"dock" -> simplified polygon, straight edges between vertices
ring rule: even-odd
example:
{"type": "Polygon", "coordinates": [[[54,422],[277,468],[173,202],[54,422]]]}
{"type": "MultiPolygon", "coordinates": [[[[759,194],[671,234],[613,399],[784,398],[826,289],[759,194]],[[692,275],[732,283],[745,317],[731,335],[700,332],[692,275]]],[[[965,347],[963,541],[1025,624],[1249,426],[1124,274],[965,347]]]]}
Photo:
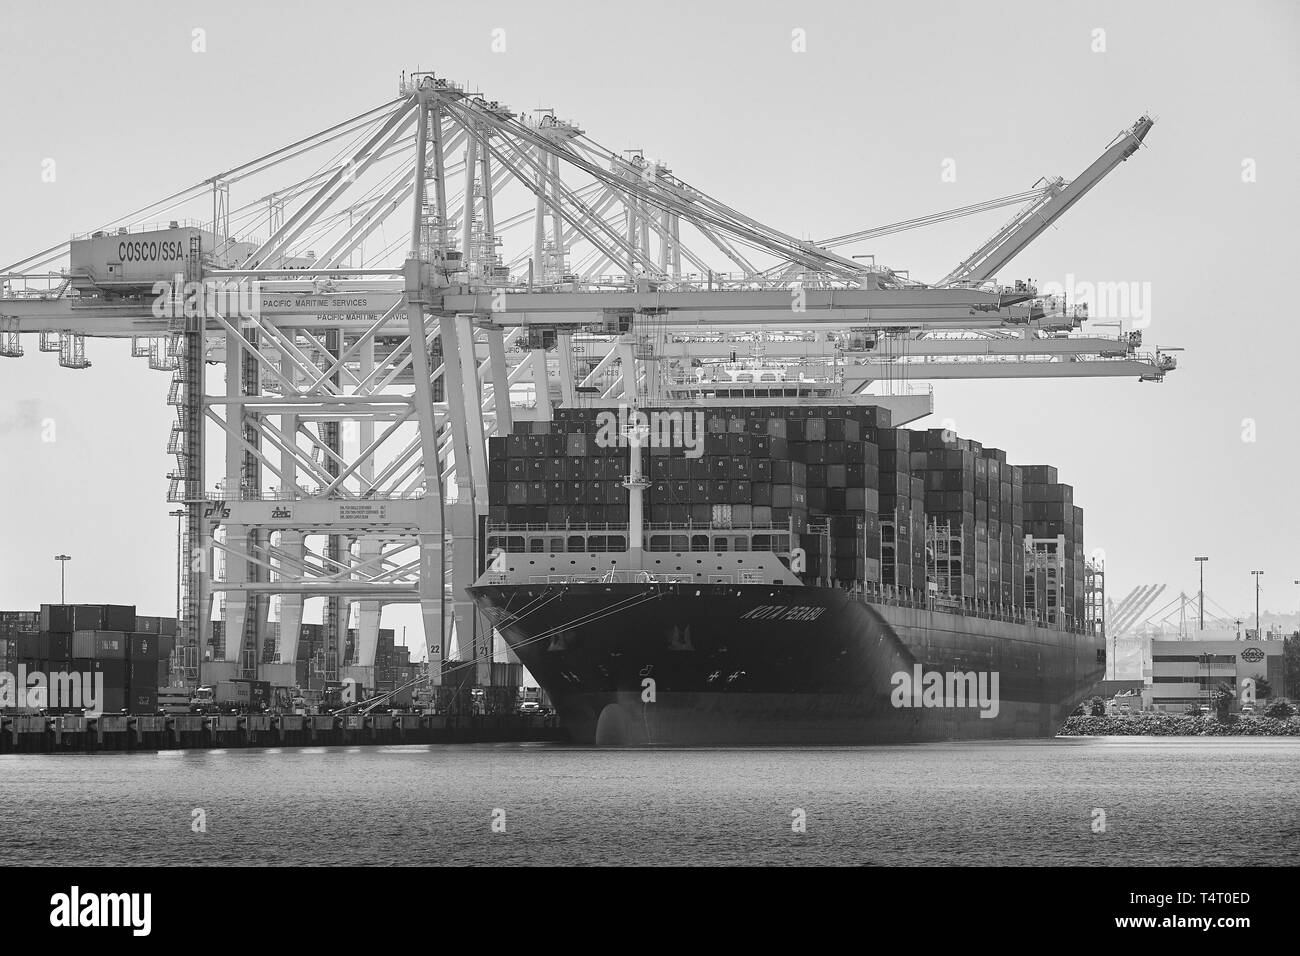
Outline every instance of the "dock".
{"type": "Polygon", "coordinates": [[[71,753],[309,746],[417,745],[498,742],[567,742],[566,730],[552,721],[538,721],[511,715],[467,716],[406,714],[358,715],[230,715],[137,715],[63,716],[24,715],[0,716],[0,753],[71,753]]]}

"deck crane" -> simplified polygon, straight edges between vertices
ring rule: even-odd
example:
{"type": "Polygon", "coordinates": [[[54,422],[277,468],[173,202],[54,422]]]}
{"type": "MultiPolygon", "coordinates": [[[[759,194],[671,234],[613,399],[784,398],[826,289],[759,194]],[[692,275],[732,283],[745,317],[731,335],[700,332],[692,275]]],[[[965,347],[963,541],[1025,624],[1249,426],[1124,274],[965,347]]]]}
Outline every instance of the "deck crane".
{"type": "MultiPolygon", "coordinates": [[[[1029,288],[999,288],[983,279],[1101,177],[1098,163],[1078,181],[1031,191],[1036,210],[949,285],[932,286],[832,251],[854,236],[811,243],[759,221],[682,179],[666,165],[636,160],[600,144],[575,123],[529,117],[431,74],[412,74],[391,102],[172,194],[81,239],[49,247],[0,269],[0,356],[22,356],[21,336],[34,334],[84,368],[83,338],[130,338],[133,353],[172,375],[167,401],[176,407],[170,498],[185,508],[182,550],[208,558],[183,564],[181,643],[207,649],[214,595],[224,595],[225,647],[205,669],[204,682],[247,672],[268,637],[270,600],[279,600],[278,667],[296,663],[304,600],[325,597],[327,626],[341,657],[351,605],[359,606],[358,667],[372,664],[382,604],[420,603],[435,684],[453,634],[483,684],[492,644],[464,590],[475,574],[476,528],[485,500],[487,436],[508,433],[515,419],[547,420],[555,403],[668,400],[663,379],[677,357],[721,368],[738,349],[791,368],[823,349],[841,371],[821,386],[851,392],[882,369],[855,362],[883,349],[850,349],[854,339],[911,337],[913,353],[958,347],[929,341],[938,335],[1001,355],[1049,355],[1043,373],[1117,375],[1116,358],[1151,371],[1157,367],[1112,339],[1095,346],[1096,362],[1052,336],[1076,318],[1050,313],[1029,288]],[[203,297],[192,311],[152,289],[181,270],[207,293],[256,282],[255,310],[220,309],[203,297]],[[208,429],[224,441],[224,455],[207,460],[208,429]],[[181,259],[149,266],[156,249],[178,249],[181,259]],[[141,231],[144,222],[172,216],[172,225],[141,231]],[[224,382],[209,385],[208,366],[224,371],[224,382]]],[[[905,424],[933,411],[928,394],[872,397],[905,424]]],[[[1012,361],[950,362],[952,378],[1015,374],[1012,361]]],[[[1146,134],[1147,120],[1107,154],[1112,167],[1146,134]]]]}

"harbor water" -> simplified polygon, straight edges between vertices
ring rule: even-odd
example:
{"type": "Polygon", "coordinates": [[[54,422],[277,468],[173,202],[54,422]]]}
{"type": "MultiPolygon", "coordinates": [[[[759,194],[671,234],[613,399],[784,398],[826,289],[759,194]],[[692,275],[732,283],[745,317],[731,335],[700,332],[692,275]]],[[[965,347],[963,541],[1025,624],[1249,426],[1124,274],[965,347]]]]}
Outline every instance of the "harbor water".
{"type": "Polygon", "coordinates": [[[1300,739],[1087,738],[830,749],[590,749],[544,744],[223,750],[0,756],[0,864],[333,865],[835,864],[840,865],[1268,865],[1300,861],[1300,739]]]}

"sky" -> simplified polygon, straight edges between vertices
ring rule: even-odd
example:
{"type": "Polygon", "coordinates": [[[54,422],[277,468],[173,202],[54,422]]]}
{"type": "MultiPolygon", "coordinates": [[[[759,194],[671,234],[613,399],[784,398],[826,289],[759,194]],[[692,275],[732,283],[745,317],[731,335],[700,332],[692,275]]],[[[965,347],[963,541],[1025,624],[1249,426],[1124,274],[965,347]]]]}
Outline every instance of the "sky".
{"type": "MultiPolygon", "coordinates": [[[[1300,6],[1290,2],[1218,3],[564,3],[223,3],[46,4],[9,0],[0,8],[0,264],[12,261],[395,97],[400,72],[431,69],[522,111],[551,106],[612,149],[640,148],[684,179],[757,219],[804,238],[836,235],[1024,190],[1044,175],[1075,176],[1146,110],[1158,120],[1144,146],[998,275],[1004,279],[1129,283],[1144,296],[1144,345],[1179,348],[1179,369],[1160,384],[1115,379],[935,382],[934,426],[950,418],[959,433],[1007,450],[1016,463],[1055,463],[1085,510],[1086,547],[1105,551],[1111,596],[1154,581],[1195,592],[1197,555],[1209,555],[1205,591],[1232,613],[1254,612],[1253,569],[1263,569],[1262,608],[1294,612],[1300,600],[1297,374],[1300,334],[1281,293],[1296,259],[1300,6]],[[45,160],[56,161],[54,182],[41,181],[45,160]]],[[[58,598],[57,552],[69,553],[69,599],[136,603],[144,614],[173,611],[175,520],[167,516],[167,376],[131,359],[125,342],[90,341],[91,370],[67,371],[28,340],[24,359],[0,359],[0,608],[29,608],[58,598]]],[[[1005,209],[852,248],[924,281],[941,278],[1007,219],[1005,209]]],[[[386,611],[385,626],[419,625],[412,608],[386,611]]]]}

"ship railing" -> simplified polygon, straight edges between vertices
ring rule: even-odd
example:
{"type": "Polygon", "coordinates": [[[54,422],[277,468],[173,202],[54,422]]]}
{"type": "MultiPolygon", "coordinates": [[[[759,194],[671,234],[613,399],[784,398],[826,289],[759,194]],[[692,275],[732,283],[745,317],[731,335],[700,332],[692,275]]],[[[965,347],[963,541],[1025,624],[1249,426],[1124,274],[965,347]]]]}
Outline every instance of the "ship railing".
{"type": "Polygon", "coordinates": [[[1057,622],[1031,608],[947,594],[941,594],[928,598],[923,590],[906,588],[874,582],[848,582],[819,579],[807,583],[817,586],[836,586],[866,600],[891,606],[899,606],[933,610],[965,616],[1052,628],[1081,635],[1090,634],[1089,627],[1068,620],[1057,622]]]}
{"type": "MultiPolygon", "coordinates": [[[[695,584],[695,575],[688,573],[666,572],[653,572],[642,570],[620,570],[611,569],[603,572],[595,572],[549,575],[530,575],[527,583],[531,585],[618,584],[656,585],[669,584],[695,584]]],[[[506,573],[490,572],[485,577],[484,584],[509,584],[506,573]]],[[[735,583],[734,577],[729,575],[711,575],[708,580],[709,584],[729,585],[735,583]]]]}
{"type": "MultiPolygon", "coordinates": [[[[684,523],[647,523],[643,525],[643,531],[693,531],[698,533],[713,532],[749,532],[770,533],[790,532],[788,524],[771,523],[721,524],[688,521],[684,523]]],[[[626,532],[629,528],[628,523],[570,523],[560,524],[538,523],[499,523],[489,522],[486,526],[487,533],[552,532],[570,531],[579,532],[605,531],[610,532],[626,532]]]]}
{"type": "Polygon", "coordinates": [[[489,522],[486,526],[487,533],[492,534],[527,532],[593,531],[624,532],[628,530],[628,524],[608,523],[567,523],[562,525],[543,523],[495,523],[489,522]]]}
{"type": "MultiPolygon", "coordinates": [[[[275,488],[267,489],[216,489],[204,491],[197,500],[214,501],[298,501],[309,500],[319,497],[320,490],[304,487],[292,489],[275,488]]],[[[421,499],[425,497],[423,490],[417,490],[406,493],[372,493],[360,494],[341,492],[336,500],[360,502],[421,499]]]]}
{"type": "Polygon", "coordinates": [[[780,523],[752,523],[745,524],[731,523],[719,524],[711,522],[694,522],[689,521],[682,523],[648,523],[644,526],[647,531],[676,531],[693,530],[698,532],[715,531],[721,532],[730,531],[786,532],[790,530],[788,524],[780,523]]]}
{"type": "Polygon", "coordinates": [[[650,572],[640,571],[618,571],[613,569],[604,572],[540,575],[531,575],[528,580],[528,584],[559,585],[588,583],[649,584],[664,583],[665,575],[656,575],[650,572]]]}

